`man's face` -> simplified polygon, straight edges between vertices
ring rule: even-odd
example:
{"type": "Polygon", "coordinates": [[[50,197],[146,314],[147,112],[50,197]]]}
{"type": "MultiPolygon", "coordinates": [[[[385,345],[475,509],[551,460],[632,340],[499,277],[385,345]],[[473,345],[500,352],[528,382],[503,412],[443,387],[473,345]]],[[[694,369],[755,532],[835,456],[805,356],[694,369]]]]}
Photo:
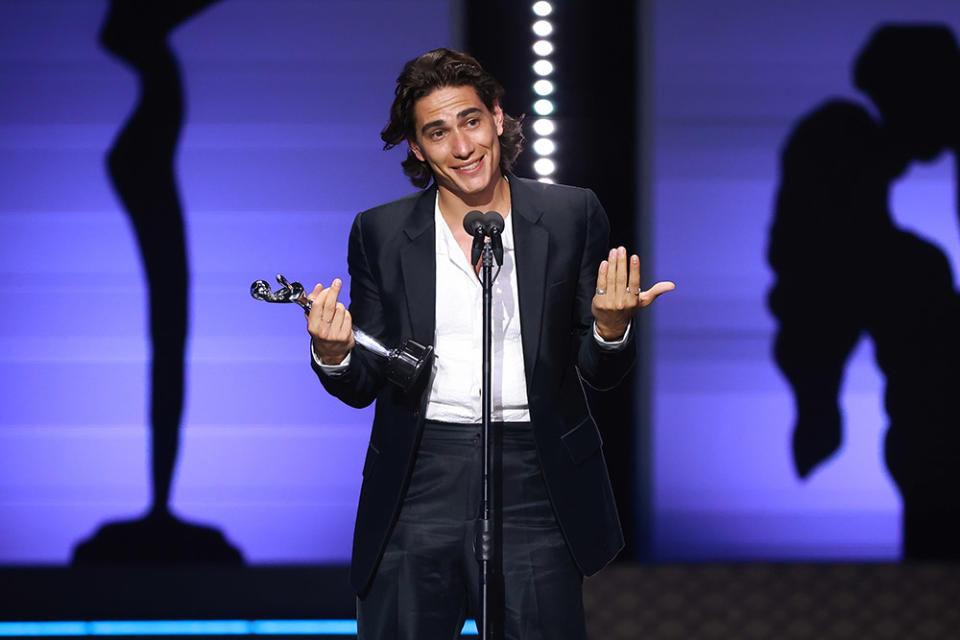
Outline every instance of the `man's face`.
{"type": "Polygon", "coordinates": [[[416,158],[429,164],[439,185],[464,201],[472,200],[471,196],[490,197],[500,176],[500,145],[498,137],[503,131],[503,112],[497,103],[492,110],[486,108],[472,86],[439,88],[419,100],[414,107],[416,138],[408,142],[416,158]]]}

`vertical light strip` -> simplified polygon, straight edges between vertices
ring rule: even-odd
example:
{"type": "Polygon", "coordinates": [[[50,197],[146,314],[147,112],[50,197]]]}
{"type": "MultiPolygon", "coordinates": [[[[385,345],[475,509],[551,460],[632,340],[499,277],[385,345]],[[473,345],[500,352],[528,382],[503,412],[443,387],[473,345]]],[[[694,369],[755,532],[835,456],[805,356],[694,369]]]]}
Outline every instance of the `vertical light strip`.
{"type": "Polygon", "coordinates": [[[554,65],[550,58],[554,50],[554,45],[548,38],[553,34],[554,26],[547,18],[553,11],[552,3],[542,0],[532,4],[532,11],[535,17],[532,26],[532,30],[536,38],[532,48],[537,57],[532,67],[536,77],[532,88],[538,97],[533,104],[533,109],[537,117],[533,123],[534,134],[532,144],[533,151],[538,157],[534,162],[533,167],[541,182],[554,182],[553,176],[557,168],[553,155],[557,148],[552,137],[556,129],[555,121],[549,117],[555,113],[555,103],[553,97],[556,87],[550,78],[554,72],[554,65]]]}

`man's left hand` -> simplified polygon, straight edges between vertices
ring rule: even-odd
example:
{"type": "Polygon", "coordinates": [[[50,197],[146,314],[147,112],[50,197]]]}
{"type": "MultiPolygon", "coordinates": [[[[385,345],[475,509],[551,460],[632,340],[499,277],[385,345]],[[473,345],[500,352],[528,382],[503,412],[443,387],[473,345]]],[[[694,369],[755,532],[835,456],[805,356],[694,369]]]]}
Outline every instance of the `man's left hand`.
{"type": "Polygon", "coordinates": [[[667,281],[658,282],[646,291],[640,290],[640,264],[638,255],[630,255],[629,266],[625,247],[619,247],[610,251],[608,258],[602,262],[599,268],[595,295],[592,301],[592,310],[596,323],[597,331],[604,340],[612,341],[621,339],[624,335],[631,319],[639,309],[648,306],[660,295],[675,288],[675,283],[667,281]]]}

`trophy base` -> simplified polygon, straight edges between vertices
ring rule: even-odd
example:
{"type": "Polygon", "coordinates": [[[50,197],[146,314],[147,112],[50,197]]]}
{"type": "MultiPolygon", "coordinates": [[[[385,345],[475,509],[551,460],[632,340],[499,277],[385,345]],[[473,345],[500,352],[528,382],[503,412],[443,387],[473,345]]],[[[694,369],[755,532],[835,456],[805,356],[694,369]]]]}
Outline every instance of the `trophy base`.
{"type": "Polygon", "coordinates": [[[397,385],[406,393],[411,390],[432,360],[433,354],[433,345],[424,346],[414,340],[407,340],[401,347],[390,352],[386,365],[386,376],[389,381],[397,385]]]}
{"type": "Polygon", "coordinates": [[[167,512],[157,512],[135,520],[109,522],[100,527],[92,537],[75,546],[72,565],[117,565],[162,566],[193,564],[212,564],[224,566],[243,566],[243,558],[241,552],[230,544],[218,529],[186,522],[167,512]]]}

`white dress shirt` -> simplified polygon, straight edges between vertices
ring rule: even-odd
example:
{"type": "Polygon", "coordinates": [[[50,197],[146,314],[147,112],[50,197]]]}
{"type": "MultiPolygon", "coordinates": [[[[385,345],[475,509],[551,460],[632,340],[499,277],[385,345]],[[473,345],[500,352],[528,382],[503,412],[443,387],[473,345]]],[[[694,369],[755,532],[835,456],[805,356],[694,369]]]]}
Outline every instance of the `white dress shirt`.
{"type": "MultiPolygon", "coordinates": [[[[436,295],[434,359],[425,418],[429,420],[456,423],[479,423],[482,419],[482,285],[441,214],[438,197],[435,205],[436,295]]],[[[496,277],[492,294],[492,420],[521,423],[530,420],[527,396],[518,300],[512,216],[508,211],[502,236],[505,260],[496,277]]],[[[603,349],[623,348],[631,329],[630,325],[621,340],[605,341],[593,325],[594,338],[603,349]]],[[[311,347],[313,358],[325,373],[336,375],[345,372],[350,360],[350,354],[338,365],[323,365],[311,347]]]]}
{"type": "MultiPolygon", "coordinates": [[[[436,290],[438,295],[436,309],[435,358],[426,411],[426,419],[457,423],[480,423],[482,416],[482,285],[442,215],[437,201],[435,206],[436,260],[436,290]]],[[[493,284],[492,299],[492,419],[498,421],[519,422],[529,421],[516,274],[512,216],[507,212],[503,234],[504,261],[493,284]]]]}

